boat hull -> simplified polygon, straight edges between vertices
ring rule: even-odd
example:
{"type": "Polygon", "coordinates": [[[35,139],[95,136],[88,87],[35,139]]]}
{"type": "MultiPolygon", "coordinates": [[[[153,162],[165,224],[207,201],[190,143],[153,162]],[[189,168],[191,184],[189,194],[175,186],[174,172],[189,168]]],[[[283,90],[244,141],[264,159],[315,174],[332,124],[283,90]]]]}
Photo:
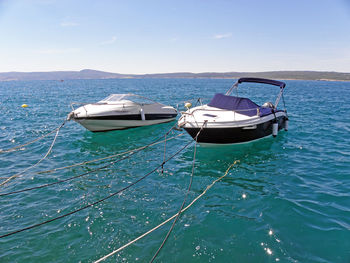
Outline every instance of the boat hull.
{"type": "MultiPolygon", "coordinates": [[[[204,127],[202,131],[199,133],[197,141],[200,143],[215,144],[229,144],[242,143],[256,140],[267,136],[272,135],[273,124],[276,119],[272,119],[265,122],[254,125],[239,127],[204,127]]],[[[183,127],[189,133],[192,138],[195,138],[201,128],[195,127],[183,127]]],[[[278,126],[278,130],[285,128],[286,116],[277,117],[278,126]]]]}
{"type": "Polygon", "coordinates": [[[112,116],[91,117],[85,118],[74,118],[74,120],[83,126],[87,129],[93,132],[99,132],[117,130],[146,126],[152,125],[169,122],[175,120],[177,114],[152,114],[153,116],[146,114],[146,119],[142,121],[140,114],[136,115],[128,115],[120,116],[122,115],[112,116]]]}

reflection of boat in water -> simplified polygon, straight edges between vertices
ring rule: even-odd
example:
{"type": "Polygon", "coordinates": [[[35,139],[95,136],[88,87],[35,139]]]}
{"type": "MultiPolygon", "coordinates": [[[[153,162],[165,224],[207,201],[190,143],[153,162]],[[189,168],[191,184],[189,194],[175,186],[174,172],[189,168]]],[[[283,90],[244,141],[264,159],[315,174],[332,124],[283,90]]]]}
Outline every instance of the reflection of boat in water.
{"type": "Polygon", "coordinates": [[[285,83],[279,81],[256,78],[240,78],[228,91],[226,94],[216,94],[208,104],[195,107],[181,113],[181,116],[178,122],[178,126],[184,128],[194,139],[203,126],[203,129],[198,136],[198,143],[219,144],[229,144],[246,142],[255,140],[272,134],[276,136],[279,130],[283,128],[288,129],[288,118],[286,110],[278,110],[277,107],[280,100],[283,96],[283,91],[285,87],[285,83]],[[245,82],[269,84],[280,87],[280,92],[276,100],[274,106],[271,102],[267,102],[260,106],[249,99],[230,95],[235,88],[238,88],[238,85],[245,82]]]}
{"type": "Polygon", "coordinates": [[[101,131],[105,131],[123,129],[144,126],[152,125],[167,122],[174,120],[177,115],[176,109],[170,106],[167,106],[138,95],[132,94],[111,94],[110,96],[96,103],[86,104],[72,111],[68,116],[68,120],[72,119],[79,123],[87,129],[94,132],[101,131]]]}

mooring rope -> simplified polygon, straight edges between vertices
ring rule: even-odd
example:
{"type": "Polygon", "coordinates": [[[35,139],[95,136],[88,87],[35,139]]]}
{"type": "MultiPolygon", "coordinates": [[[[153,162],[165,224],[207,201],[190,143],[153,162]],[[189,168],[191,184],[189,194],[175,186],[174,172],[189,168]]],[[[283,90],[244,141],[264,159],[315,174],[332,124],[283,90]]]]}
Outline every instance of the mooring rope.
{"type": "Polygon", "coordinates": [[[17,190],[10,192],[4,193],[0,193],[0,196],[6,196],[23,192],[31,191],[32,190],[39,189],[47,187],[65,182],[82,177],[88,175],[92,173],[106,168],[110,166],[128,158],[137,152],[135,152],[129,155],[112,162],[106,165],[95,169],[88,172],[71,177],[65,179],[59,180],[55,182],[44,184],[34,187],[17,190]]]}
{"type": "Polygon", "coordinates": [[[287,120],[289,118],[287,113],[285,101],[284,96],[282,91],[282,99],[284,107],[284,110],[286,114],[287,120]]]}
{"type": "MultiPolygon", "coordinates": [[[[162,226],[169,222],[176,217],[179,213],[177,213],[164,221],[158,225],[146,232],[129,242],[101,258],[95,261],[94,262],[94,263],[98,263],[103,261],[113,255],[119,252],[146,236],[150,234],[162,226]]],[[[204,195],[206,194],[209,189],[213,187],[216,183],[226,177],[231,169],[236,163],[240,162],[239,160],[235,160],[227,169],[224,175],[216,179],[210,184],[207,186],[205,190],[194,199],[193,199],[191,203],[181,210],[181,213],[185,212],[188,209],[204,195]]]]}
{"type": "Polygon", "coordinates": [[[48,136],[53,133],[57,130],[61,129],[62,127],[66,122],[66,119],[64,122],[54,129],[52,130],[48,133],[42,136],[35,139],[24,144],[20,145],[10,148],[4,150],[0,149],[0,153],[5,153],[15,151],[19,149],[34,143],[35,142],[40,140],[48,136]]]}
{"type": "Polygon", "coordinates": [[[57,129],[55,136],[46,154],[36,163],[35,164],[28,167],[22,171],[9,177],[9,178],[0,183],[0,186],[2,186],[7,183],[11,180],[21,175],[27,171],[33,168],[43,161],[50,153],[56,141],[58,135],[61,128],[65,125],[66,121],[64,121],[57,129]]]}
{"type": "MultiPolygon", "coordinates": [[[[0,193],[0,196],[6,196],[19,193],[33,190],[51,186],[57,184],[65,182],[85,176],[97,171],[104,169],[123,160],[130,158],[133,155],[142,150],[160,143],[164,141],[164,140],[161,141],[157,140],[149,144],[129,151],[115,155],[114,156],[130,153],[130,154],[112,162],[106,165],[89,171],[85,173],[81,174],[54,182],[40,185],[38,186],[23,189],[5,193],[0,193]]],[[[166,139],[165,140],[170,140],[175,138],[179,136],[179,135],[166,139]]],[[[184,134],[179,134],[182,135],[184,134]]]]}
{"type": "MultiPolygon", "coordinates": [[[[120,153],[112,155],[105,157],[100,158],[82,162],[62,167],[55,168],[53,169],[36,172],[35,174],[41,174],[54,172],[60,170],[62,170],[74,167],[96,162],[100,161],[114,158],[118,156],[123,155],[130,153],[134,151],[138,151],[144,149],[145,146],[141,146],[141,147],[133,149],[120,153]]],[[[165,139],[167,140],[171,140],[173,139],[184,135],[184,133],[181,133],[168,139],[165,139]]],[[[166,140],[163,140],[161,141],[152,143],[152,144],[148,146],[151,146],[164,142],[166,140]]]]}
{"type": "Polygon", "coordinates": [[[160,251],[164,246],[172,231],[178,219],[185,204],[192,185],[194,172],[196,156],[197,144],[198,137],[204,127],[207,122],[205,120],[201,128],[195,137],[195,142],[193,159],[192,164],[192,169],[191,173],[190,180],[185,197],[175,219],[174,220],[172,225],[168,231],[160,246],[150,261],[150,263],[152,263],[158,255],[160,251]]]}
{"type": "MultiPolygon", "coordinates": [[[[40,226],[57,220],[68,216],[76,213],[93,206],[119,194],[146,178],[151,174],[161,167],[162,163],[155,168],[140,178],[119,190],[118,191],[111,194],[90,204],[84,206],[80,208],[59,216],[39,223],[20,229],[1,235],[0,238],[3,238],[9,236],[28,230],[35,228],[40,226]]],[[[174,154],[167,159],[166,162],[168,162],[191,144],[194,142],[192,140],[184,146],[174,154]]]]}
{"type": "Polygon", "coordinates": [[[161,172],[163,176],[164,170],[164,163],[165,165],[164,161],[165,163],[166,153],[166,145],[167,139],[166,141],[167,135],[167,133],[165,136],[164,145],[163,158],[163,162],[161,168],[161,172]]]}
{"type": "Polygon", "coordinates": [[[133,149],[120,153],[112,155],[105,157],[100,158],[82,162],[62,167],[55,168],[53,169],[36,172],[35,174],[41,174],[54,172],[56,171],[70,168],[96,162],[103,160],[111,159],[115,157],[136,151],[142,150],[146,147],[152,146],[163,142],[168,140],[172,140],[173,139],[184,135],[184,133],[181,133],[168,139],[167,140],[167,135],[169,134],[171,130],[173,130],[175,126],[173,126],[163,137],[165,136],[165,139],[161,141],[156,141],[150,144],[151,145],[142,146],[138,148],[133,149]]]}

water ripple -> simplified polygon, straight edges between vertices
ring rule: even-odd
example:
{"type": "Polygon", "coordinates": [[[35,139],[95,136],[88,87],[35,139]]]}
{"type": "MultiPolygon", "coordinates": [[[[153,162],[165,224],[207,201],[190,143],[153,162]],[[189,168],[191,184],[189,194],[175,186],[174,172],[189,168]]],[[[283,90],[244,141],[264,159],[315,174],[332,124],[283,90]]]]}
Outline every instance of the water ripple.
{"type": "MultiPolygon", "coordinates": [[[[348,112],[350,84],[345,82],[300,81],[287,81],[286,102],[290,118],[290,131],[280,133],[277,138],[266,138],[260,141],[238,146],[206,148],[198,147],[193,185],[188,200],[195,198],[209,184],[223,174],[233,160],[240,160],[239,164],[181,217],[159,258],[160,262],[245,262],[348,262],[350,258],[350,210],[349,206],[350,190],[349,172],[350,168],[350,116],[348,112]]],[[[91,262],[108,253],[148,230],[177,212],[185,194],[191,171],[193,148],[189,148],[165,165],[163,174],[160,170],[132,188],[87,210],[40,227],[0,240],[0,262],[91,262]]],[[[188,79],[127,79],[121,80],[87,80],[8,82],[0,82],[0,111],[6,115],[0,125],[0,148],[5,149],[21,144],[47,133],[59,125],[70,111],[69,103],[73,101],[96,101],[112,93],[132,92],[151,97],[164,103],[174,105],[188,98],[210,97],[217,92],[225,92],[232,80],[188,79]],[[25,109],[20,107],[24,102],[30,106],[25,109]]],[[[162,162],[163,143],[136,154],[133,158],[82,178],[57,185],[11,196],[0,197],[0,235],[5,233],[61,215],[102,198],[139,178],[162,162]]],[[[174,123],[107,133],[92,133],[69,121],[61,131],[51,154],[39,165],[0,189],[1,193],[35,186],[74,176],[107,164],[108,161],[45,174],[34,174],[36,172],[103,157],[147,144],[166,132],[174,123]]],[[[5,177],[17,173],[39,160],[46,152],[54,136],[14,152],[0,154],[0,176],[5,177]]],[[[169,226],[167,225],[112,258],[114,262],[147,262],[159,246],[169,226]]],[[[258,103],[269,94],[276,94],[276,89],[252,86],[243,90],[241,95],[255,99],[258,103]]],[[[168,142],[167,147],[169,156],[191,139],[187,135],[168,142]]]]}

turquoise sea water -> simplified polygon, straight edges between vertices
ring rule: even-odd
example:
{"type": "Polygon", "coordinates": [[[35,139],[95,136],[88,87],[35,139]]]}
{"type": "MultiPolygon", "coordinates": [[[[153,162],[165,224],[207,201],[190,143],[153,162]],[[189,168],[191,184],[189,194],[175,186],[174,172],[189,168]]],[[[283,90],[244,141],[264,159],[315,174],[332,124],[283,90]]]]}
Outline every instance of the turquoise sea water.
{"type": "MultiPolygon", "coordinates": [[[[290,118],[289,132],[280,132],[277,138],[268,138],[238,146],[208,148],[198,147],[192,188],[187,203],[203,191],[207,185],[220,176],[234,160],[240,160],[239,164],[221,181],[181,216],[165,246],[157,258],[156,262],[350,262],[350,82],[286,81],[285,99],[290,118]]],[[[183,200],[190,179],[193,151],[193,144],[165,165],[163,174],[158,171],[128,190],[93,207],[42,226],[0,239],[0,262],[92,262],[116,249],[145,232],[177,212],[183,200]]],[[[190,79],[136,79],[132,80],[92,80],[9,82],[0,82],[0,150],[24,143],[50,131],[60,124],[70,111],[70,102],[94,102],[114,93],[136,93],[173,106],[185,100],[199,97],[210,98],[216,92],[224,92],[232,85],[232,80],[190,79]],[[30,105],[27,109],[20,108],[23,103],[30,105]]],[[[144,175],[162,162],[164,145],[160,143],[106,169],[62,184],[8,196],[0,196],[0,235],[44,221],[81,207],[113,193],[144,175]]],[[[175,122],[148,127],[102,133],[89,132],[75,122],[68,122],[61,131],[51,154],[39,165],[0,189],[1,193],[32,187],[77,175],[107,164],[105,161],[45,174],[34,174],[37,172],[110,155],[150,143],[165,133],[175,122]]],[[[38,161],[48,151],[53,135],[19,151],[0,154],[0,177],[7,177],[21,171],[38,161]]],[[[109,259],[105,262],[149,262],[171,225],[167,224],[109,259]]],[[[264,86],[241,89],[240,95],[249,97],[260,104],[277,96],[278,88],[264,86]]],[[[167,142],[167,157],[174,153],[192,139],[187,134],[167,142]]]]}

